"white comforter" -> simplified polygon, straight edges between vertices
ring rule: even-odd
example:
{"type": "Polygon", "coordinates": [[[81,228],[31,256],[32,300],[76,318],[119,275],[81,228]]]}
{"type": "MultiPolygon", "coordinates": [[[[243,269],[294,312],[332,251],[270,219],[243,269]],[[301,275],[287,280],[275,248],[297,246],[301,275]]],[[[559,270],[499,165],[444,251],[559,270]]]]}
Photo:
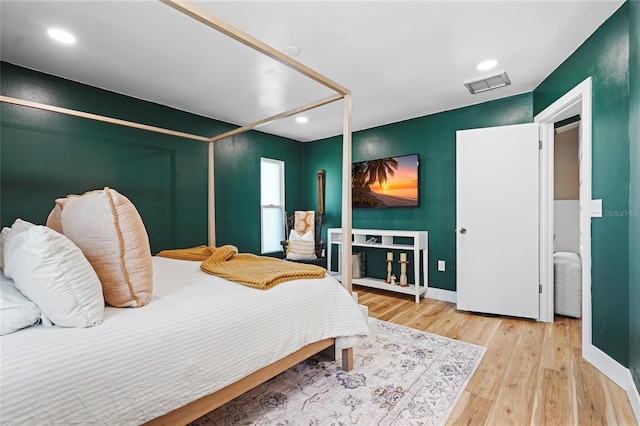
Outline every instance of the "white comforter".
{"type": "Polygon", "coordinates": [[[366,319],[346,290],[332,278],[286,282],[266,291],[249,288],[199,271],[199,263],[154,257],[154,295],[150,304],[140,309],[106,308],[104,320],[100,326],[84,329],[35,326],[0,337],[0,420],[3,425],[82,424],[116,425],[139,424],[157,417],[224,387],[310,343],[330,337],[367,335],[366,319]]]}

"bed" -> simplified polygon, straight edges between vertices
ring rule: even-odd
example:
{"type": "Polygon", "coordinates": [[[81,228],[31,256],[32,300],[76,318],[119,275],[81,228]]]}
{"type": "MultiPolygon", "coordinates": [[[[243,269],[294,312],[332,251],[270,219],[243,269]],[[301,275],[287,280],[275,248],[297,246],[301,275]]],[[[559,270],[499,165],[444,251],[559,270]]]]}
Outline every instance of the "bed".
{"type": "Polygon", "coordinates": [[[154,291],[150,304],[138,309],[106,308],[102,325],[88,328],[66,328],[37,325],[3,336],[1,342],[1,392],[2,424],[141,424],[157,419],[157,423],[176,424],[195,419],[221,403],[205,401],[195,408],[189,406],[201,398],[227,388],[234,383],[310,345],[313,353],[332,344],[337,337],[337,347],[351,346],[355,340],[347,336],[364,335],[368,332],[366,320],[354,301],[341,285],[331,277],[284,282],[266,291],[251,288],[204,273],[199,268],[199,262],[153,257],[154,291]],[[178,409],[168,417],[156,419],[178,409]]]}
{"type": "Polygon", "coordinates": [[[138,309],[105,308],[103,324],[89,328],[53,328],[36,325],[2,337],[1,406],[3,424],[69,424],[137,424],[148,422],[159,424],[181,424],[191,421],[302,360],[324,349],[343,348],[343,368],[350,369],[352,364],[351,341],[345,337],[368,333],[366,320],[351,297],[351,190],[351,94],[349,90],[258,40],[184,1],[160,0],[165,4],[196,21],[224,34],[332,90],[335,94],[240,127],[220,135],[207,137],[38,102],[1,95],[0,102],[84,118],[207,143],[209,148],[208,191],[208,246],[216,246],[215,222],[214,143],[271,122],[338,101],[344,101],[342,197],[343,261],[345,276],[341,286],[332,278],[286,282],[266,291],[247,288],[204,274],[194,262],[153,258],[154,289],[149,304],[138,309]],[[228,345],[229,339],[237,343],[232,350],[228,345]]]}

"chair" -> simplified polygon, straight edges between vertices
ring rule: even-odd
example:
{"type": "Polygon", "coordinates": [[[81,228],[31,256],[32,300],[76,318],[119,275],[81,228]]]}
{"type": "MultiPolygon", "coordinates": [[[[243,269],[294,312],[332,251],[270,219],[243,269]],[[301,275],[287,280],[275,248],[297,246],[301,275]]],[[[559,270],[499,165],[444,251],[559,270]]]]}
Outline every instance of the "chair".
{"type": "Polygon", "coordinates": [[[316,173],[317,189],[317,216],[314,210],[306,211],[296,211],[291,217],[285,211],[285,237],[287,240],[281,242],[283,249],[284,258],[291,261],[321,265],[325,254],[325,243],[321,238],[324,214],[325,176],[325,170],[318,170],[316,173]]]}
{"type": "Polygon", "coordinates": [[[289,215],[285,211],[285,235],[288,239],[280,242],[283,248],[284,258],[290,261],[320,265],[324,256],[325,242],[321,239],[321,235],[323,223],[323,215],[315,215],[315,211],[296,211],[293,215],[289,215]]]}

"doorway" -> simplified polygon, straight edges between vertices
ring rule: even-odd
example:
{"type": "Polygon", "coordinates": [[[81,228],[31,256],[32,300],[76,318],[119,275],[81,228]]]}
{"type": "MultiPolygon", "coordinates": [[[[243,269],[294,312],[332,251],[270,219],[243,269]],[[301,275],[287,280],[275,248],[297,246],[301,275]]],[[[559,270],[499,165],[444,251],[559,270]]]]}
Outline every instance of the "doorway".
{"type": "Polygon", "coordinates": [[[580,254],[579,228],[579,149],[580,117],[577,115],[568,119],[555,123],[554,142],[554,253],[563,252],[580,254]]]}
{"type": "Polygon", "coordinates": [[[553,268],[554,240],[554,176],[554,124],[575,116],[580,116],[578,153],[579,169],[578,205],[579,211],[579,252],[582,265],[582,337],[583,349],[591,347],[592,334],[591,319],[591,218],[592,214],[591,189],[591,135],[592,121],[591,106],[592,88],[591,79],[589,77],[536,116],[534,122],[540,123],[542,147],[541,152],[541,175],[540,200],[541,204],[540,249],[540,276],[543,282],[544,291],[540,294],[540,321],[552,322],[554,317],[554,308],[555,296],[553,268]]]}
{"type": "Polygon", "coordinates": [[[554,215],[553,236],[554,300],[554,314],[578,318],[582,317],[581,282],[580,234],[579,219],[580,206],[579,199],[579,163],[580,117],[578,115],[555,123],[553,147],[554,153],[554,215]]]}

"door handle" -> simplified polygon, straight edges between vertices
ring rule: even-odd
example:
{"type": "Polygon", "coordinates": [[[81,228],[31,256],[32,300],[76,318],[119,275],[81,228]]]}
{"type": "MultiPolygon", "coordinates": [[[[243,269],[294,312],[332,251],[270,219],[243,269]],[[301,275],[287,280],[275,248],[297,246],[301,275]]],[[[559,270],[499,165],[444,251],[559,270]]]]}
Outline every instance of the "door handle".
{"type": "Polygon", "coordinates": [[[462,234],[466,234],[467,231],[466,228],[462,228],[458,231],[462,234]]]}

